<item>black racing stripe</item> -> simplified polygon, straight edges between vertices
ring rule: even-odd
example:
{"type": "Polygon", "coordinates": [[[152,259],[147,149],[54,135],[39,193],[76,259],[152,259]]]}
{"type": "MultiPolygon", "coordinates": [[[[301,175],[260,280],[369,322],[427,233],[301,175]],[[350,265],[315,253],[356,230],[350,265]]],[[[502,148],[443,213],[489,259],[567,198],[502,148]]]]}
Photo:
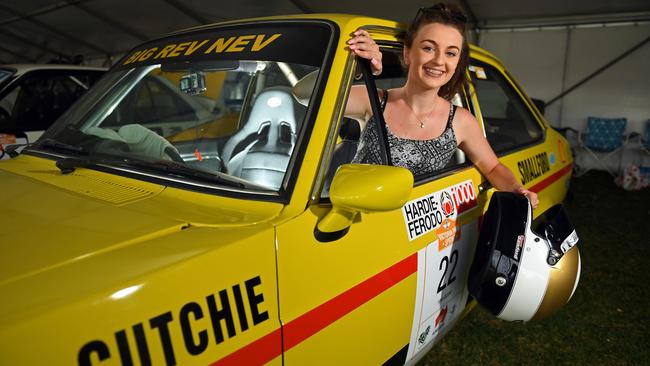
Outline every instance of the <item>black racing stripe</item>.
{"type": "Polygon", "coordinates": [[[408,350],[409,344],[407,344],[394,355],[384,363],[383,362],[383,366],[390,366],[403,365],[405,364],[408,350]]]}

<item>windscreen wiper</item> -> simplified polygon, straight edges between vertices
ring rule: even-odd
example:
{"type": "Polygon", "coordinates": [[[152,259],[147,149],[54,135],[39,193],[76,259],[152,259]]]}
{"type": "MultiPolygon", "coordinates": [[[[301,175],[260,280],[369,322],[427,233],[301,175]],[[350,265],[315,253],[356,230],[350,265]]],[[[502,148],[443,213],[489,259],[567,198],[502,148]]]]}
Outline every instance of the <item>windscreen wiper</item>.
{"type": "Polygon", "coordinates": [[[71,153],[75,155],[88,155],[88,151],[82,147],[69,144],[50,138],[46,138],[48,139],[40,140],[27,147],[30,148],[36,148],[40,149],[44,148],[67,153],[71,153]]]}
{"type": "Polygon", "coordinates": [[[181,163],[173,161],[161,160],[155,162],[151,162],[140,160],[128,159],[124,159],[116,163],[119,164],[134,166],[156,171],[160,171],[173,174],[178,176],[194,178],[220,184],[241,188],[248,188],[247,184],[234,178],[229,177],[217,172],[210,172],[189,167],[181,163]]]}
{"type": "Polygon", "coordinates": [[[87,168],[102,163],[99,161],[93,160],[86,158],[64,158],[56,161],[56,167],[60,169],[62,174],[69,174],[73,172],[78,168],[87,168]]]}
{"type": "MultiPolygon", "coordinates": [[[[113,158],[101,159],[86,157],[68,157],[56,161],[56,166],[60,169],[62,174],[69,174],[73,172],[78,168],[96,167],[100,165],[108,167],[126,167],[131,168],[135,167],[144,169],[173,174],[179,176],[192,178],[237,188],[248,188],[250,185],[237,179],[226,176],[220,173],[216,173],[195,169],[178,162],[162,160],[153,162],[129,158],[113,158]]],[[[84,149],[76,150],[87,154],[84,149]]],[[[256,186],[254,188],[265,188],[256,186]]],[[[73,145],[72,148],[77,148],[73,145]]]]}

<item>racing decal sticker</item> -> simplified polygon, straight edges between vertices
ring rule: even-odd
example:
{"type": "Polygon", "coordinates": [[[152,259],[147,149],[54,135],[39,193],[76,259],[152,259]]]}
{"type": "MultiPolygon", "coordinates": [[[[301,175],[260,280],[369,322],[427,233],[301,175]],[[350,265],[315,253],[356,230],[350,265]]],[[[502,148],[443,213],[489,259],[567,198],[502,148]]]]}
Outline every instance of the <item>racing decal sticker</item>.
{"type": "Polygon", "coordinates": [[[457,212],[459,215],[471,210],[478,205],[476,192],[473,184],[471,180],[467,180],[448,188],[451,193],[457,212]]]}
{"type": "Polygon", "coordinates": [[[549,161],[551,166],[555,165],[556,163],[556,158],[555,153],[551,152],[549,155],[549,161]]]}
{"type": "Polygon", "coordinates": [[[15,144],[16,142],[16,136],[12,134],[6,134],[0,133],[0,145],[9,144],[15,144]]]}
{"type": "Polygon", "coordinates": [[[155,47],[134,51],[123,63],[123,65],[135,62],[140,62],[148,60],[149,58],[158,59],[172,58],[182,56],[189,56],[198,51],[205,54],[229,52],[258,52],[283,35],[278,33],[270,35],[263,34],[245,35],[218,38],[215,40],[204,39],[178,43],[170,43],[159,47],[155,47]]]}
{"type": "Polygon", "coordinates": [[[576,245],[579,239],[577,234],[575,230],[573,230],[571,234],[561,243],[561,249],[564,254],[574,246],[576,245]]]}
{"type": "Polygon", "coordinates": [[[324,54],[330,47],[334,29],[324,23],[286,24],[258,22],[248,24],[224,26],[216,28],[208,28],[185,34],[180,34],[149,42],[132,50],[118,62],[118,68],[129,68],[150,65],[161,65],[172,71],[181,71],[187,68],[189,62],[205,62],[201,67],[216,70],[237,69],[236,63],[226,63],[221,61],[259,60],[257,61],[281,60],[285,62],[317,66],[322,66],[324,54]]]}
{"type": "Polygon", "coordinates": [[[428,349],[428,346],[440,339],[447,332],[462,313],[468,298],[468,291],[466,287],[467,278],[478,233],[478,224],[475,220],[461,227],[465,233],[462,238],[447,246],[441,246],[438,239],[418,252],[417,288],[413,322],[406,362],[411,359],[422,350],[428,349]]]}
{"type": "Polygon", "coordinates": [[[567,162],[567,153],[564,146],[563,141],[558,139],[557,146],[558,146],[558,150],[560,157],[560,161],[563,165],[564,164],[567,162]]]}
{"type": "Polygon", "coordinates": [[[15,135],[8,134],[4,134],[0,133],[0,156],[2,156],[4,151],[4,146],[7,145],[15,144],[16,143],[16,139],[15,135]]]}
{"type": "Polygon", "coordinates": [[[523,235],[519,235],[517,238],[515,249],[513,256],[514,259],[518,261],[520,253],[525,241],[525,236],[523,235]]]}
{"type": "MultiPolygon", "coordinates": [[[[134,359],[138,359],[142,365],[150,365],[152,361],[149,347],[158,347],[162,348],[167,365],[176,365],[176,353],[184,351],[191,355],[198,355],[237,335],[237,328],[240,333],[269,319],[269,313],[264,308],[264,296],[261,288],[262,282],[259,275],[240,283],[219,291],[217,296],[209,294],[204,301],[188,302],[175,312],[168,311],[118,331],[108,338],[91,340],[81,347],[77,356],[78,366],[90,366],[93,359],[105,360],[110,358],[119,359],[123,365],[132,365],[134,359]],[[173,344],[171,333],[180,331],[183,336],[183,344],[173,344]],[[204,318],[209,319],[210,329],[200,327],[196,322],[204,318]],[[247,301],[243,295],[245,292],[247,301]]],[[[276,347],[280,348],[279,341],[276,347]]]]}
{"type": "Polygon", "coordinates": [[[407,234],[410,241],[435,230],[438,235],[445,238],[440,245],[446,246],[452,243],[456,230],[456,222],[457,216],[469,211],[477,206],[476,192],[471,180],[467,180],[458,184],[408,202],[403,206],[402,211],[405,223],[407,234]]]}
{"type": "Polygon", "coordinates": [[[456,221],[447,217],[442,223],[436,230],[436,232],[439,244],[439,250],[442,250],[450,245],[454,242],[456,235],[456,221]]]}
{"type": "Polygon", "coordinates": [[[538,154],[520,161],[517,164],[519,172],[521,176],[521,183],[524,185],[533,180],[547,173],[550,169],[549,158],[547,152],[543,152],[538,154]]]}

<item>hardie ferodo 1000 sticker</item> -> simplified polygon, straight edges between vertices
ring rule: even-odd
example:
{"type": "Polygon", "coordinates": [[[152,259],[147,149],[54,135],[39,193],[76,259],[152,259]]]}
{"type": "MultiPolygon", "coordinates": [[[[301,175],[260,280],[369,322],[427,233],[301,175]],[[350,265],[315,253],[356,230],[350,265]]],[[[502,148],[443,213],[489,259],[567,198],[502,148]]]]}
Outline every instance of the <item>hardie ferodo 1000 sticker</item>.
{"type": "Polygon", "coordinates": [[[417,198],[406,203],[402,209],[404,219],[409,242],[421,236],[435,230],[438,235],[445,236],[445,231],[450,231],[450,225],[455,225],[455,221],[457,216],[471,210],[477,206],[476,194],[472,180],[467,180],[455,185],[422,197],[417,198]]]}
{"type": "Polygon", "coordinates": [[[472,254],[477,237],[478,228],[476,219],[457,228],[457,217],[477,207],[476,192],[471,180],[468,180],[406,203],[402,210],[409,240],[413,240],[432,231],[436,232],[436,239],[418,252],[417,289],[411,335],[407,355],[407,361],[432,343],[441,338],[462,313],[468,294],[465,284],[472,254]]]}

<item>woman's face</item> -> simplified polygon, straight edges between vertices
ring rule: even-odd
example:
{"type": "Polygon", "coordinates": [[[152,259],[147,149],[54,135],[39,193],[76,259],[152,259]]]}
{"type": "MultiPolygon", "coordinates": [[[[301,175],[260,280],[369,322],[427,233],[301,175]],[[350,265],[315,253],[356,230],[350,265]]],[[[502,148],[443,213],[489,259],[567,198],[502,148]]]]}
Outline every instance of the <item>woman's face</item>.
{"type": "Polygon", "coordinates": [[[409,82],[414,82],[427,89],[435,88],[439,88],[446,84],[453,76],[459,61],[463,42],[463,37],[457,29],[451,26],[438,23],[431,23],[422,26],[417,33],[410,48],[404,47],[404,59],[409,67],[408,74],[409,82]]]}

